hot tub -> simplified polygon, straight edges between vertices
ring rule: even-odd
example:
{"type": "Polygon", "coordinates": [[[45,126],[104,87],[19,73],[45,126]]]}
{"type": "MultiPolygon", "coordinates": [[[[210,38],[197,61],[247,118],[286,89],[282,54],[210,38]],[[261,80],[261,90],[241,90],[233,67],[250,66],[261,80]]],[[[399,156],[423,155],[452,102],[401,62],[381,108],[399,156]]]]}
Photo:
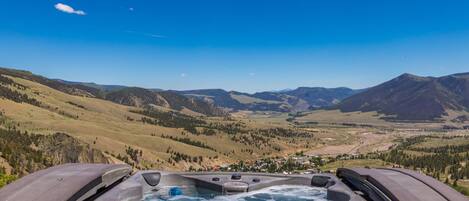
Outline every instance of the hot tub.
{"type": "Polygon", "coordinates": [[[119,199],[125,197],[134,197],[142,193],[141,200],[148,201],[173,200],[211,200],[215,201],[222,200],[255,200],[259,201],[266,200],[314,200],[363,201],[363,199],[340,181],[334,175],[330,174],[291,175],[252,173],[237,173],[217,172],[195,173],[154,171],[140,171],[121,184],[110,190],[96,200],[103,201],[109,201],[119,199]],[[131,186],[138,186],[142,188],[128,188],[131,186]]]}
{"type": "Polygon", "coordinates": [[[430,200],[453,201],[469,201],[466,197],[444,184],[432,178],[414,171],[402,169],[339,168],[337,175],[329,174],[287,175],[278,174],[213,172],[199,173],[152,171],[139,171],[133,174],[131,166],[123,165],[95,164],[65,164],[36,172],[26,176],[0,189],[0,201],[82,201],[86,200],[109,201],[148,201],[171,200],[211,200],[215,201],[228,200],[252,201],[275,200],[304,200],[361,201],[369,200],[376,201],[426,201],[430,200]]]}

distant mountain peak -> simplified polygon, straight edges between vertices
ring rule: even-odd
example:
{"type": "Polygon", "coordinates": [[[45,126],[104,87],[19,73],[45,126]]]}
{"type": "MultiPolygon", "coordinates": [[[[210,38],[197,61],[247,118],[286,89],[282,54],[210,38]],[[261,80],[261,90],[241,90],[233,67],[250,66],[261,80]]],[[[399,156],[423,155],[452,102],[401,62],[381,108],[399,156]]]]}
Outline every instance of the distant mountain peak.
{"type": "Polygon", "coordinates": [[[295,89],[287,88],[285,89],[275,90],[267,91],[270,92],[277,93],[281,93],[288,92],[293,90],[295,89]]]}
{"type": "Polygon", "coordinates": [[[423,77],[412,74],[408,73],[404,73],[402,74],[395,79],[420,79],[425,77],[423,77]]]}
{"type": "Polygon", "coordinates": [[[398,120],[435,120],[441,118],[447,114],[447,110],[469,110],[469,76],[466,74],[452,75],[440,77],[422,77],[406,73],[374,87],[370,88],[363,92],[345,99],[337,106],[341,111],[346,112],[360,111],[364,112],[373,111],[387,115],[392,116],[391,118],[398,120]]]}
{"type": "Polygon", "coordinates": [[[300,87],[296,89],[292,89],[276,91],[271,91],[259,92],[252,94],[235,91],[227,91],[219,89],[208,89],[196,90],[180,91],[177,93],[192,97],[206,100],[208,99],[217,106],[234,110],[270,111],[287,112],[308,110],[312,108],[327,107],[337,104],[341,100],[345,98],[361,91],[362,90],[355,90],[344,87],[335,88],[313,87],[300,87]]]}

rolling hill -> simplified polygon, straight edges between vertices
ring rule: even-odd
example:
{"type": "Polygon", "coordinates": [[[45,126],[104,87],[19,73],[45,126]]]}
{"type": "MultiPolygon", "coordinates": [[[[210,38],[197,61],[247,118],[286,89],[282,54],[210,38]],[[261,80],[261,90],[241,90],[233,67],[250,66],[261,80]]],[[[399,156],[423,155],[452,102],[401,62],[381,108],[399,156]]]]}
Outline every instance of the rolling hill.
{"type": "Polygon", "coordinates": [[[110,92],[122,89],[127,87],[128,86],[118,85],[106,85],[98,84],[91,82],[78,82],[70,81],[59,79],[53,79],[56,81],[69,85],[81,85],[89,87],[94,88],[101,90],[105,92],[110,92]]]}
{"type": "Polygon", "coordinates": [[[169,169],[176,170],[203,169],[240,160],[247,160],[269,155],[276,155],[291,152],[310,143],[314,136],[312,132],[294,129],[277,125],[259,124],[243,119],[237,119],[227,116],[201,116],[193,113],[213,112],[210,104],[168,91],[159,92],[138,88],[124,88],[113,92],[93,95],[94,89],[75,84],[66,84],[27,72],[8,69],[2,69],[0,76],[0,146],[0,166],[10,170],[15,168],[14,173],[29,172],[52,165],[67,162],[94,162],[127,163],[138,169],[169,169]],[[13,139],[19,143],[10,145],[25,151],[13,153],[10,148],[1,144],[7,144],[13,139]],[[150,107],[156,103],[163,106],[150,107]],[[21,159],[25,163],[17,163],[21,159]]]}
{"type": "Polygon", "coordinates": [[[361,112],[375,111],[382,114],[388,115],[387,119],[392,120],[429,121],[434,121],[442,118],[450,111],[469,111],[469,73],[464,73],[460,74],[456,74],[440,77],[422,77],[409,74],[405,74],[360,93],[347,98],[340,103],[337,108],[344,112],[363,111],[361,112]]]}
{"type": "Polygon", "coordinates": [[[76,95],[88,97],[103,98],[104,94],[98,89],[80,84],[72,83],[67,84],[56,80],[51,79],[38,75],[36,75],[28,71],[12,69],[8,68],[0,68],[0,75],[6,75],[21,78],[42,84],[49,87],[72,95],[76,95]]]}
{"type": "Polygon", "coordinates": [[[180,111],[184,109],[201,114],[210,116],[223,115],[223,111],[204,101],[200,101],[199,99],[193,99],[168,91],[162,91],[158,89],[147,89],[135,87],[129,87],[118,85],[100,85],[92,83],[74,82],[66,81],[59,79],[50,79],[27,71],[5,68],[0,68],[0,74],[5,75],[22,78],[28,80],[39,83],[52,88],[68,94],[109,100],[117,103],[130,106],[145,107],[151,105],[161,106],[180,111]]]}
{"type": "Polygon", "coordinates": [[[117,103],[130,106],[140,107],[155,106],[159,106],[168,108],[180,111],[187,109],[192,111],[198,113],[211,116],[219,116],[225,114],[222,110],[205,101],[198,99],[191,98],[168,91],[163,91],[157,92],[147,89],[135,87],[126,87],[116,91],[110,92],[105,95],[105,99],[117,103]]]}

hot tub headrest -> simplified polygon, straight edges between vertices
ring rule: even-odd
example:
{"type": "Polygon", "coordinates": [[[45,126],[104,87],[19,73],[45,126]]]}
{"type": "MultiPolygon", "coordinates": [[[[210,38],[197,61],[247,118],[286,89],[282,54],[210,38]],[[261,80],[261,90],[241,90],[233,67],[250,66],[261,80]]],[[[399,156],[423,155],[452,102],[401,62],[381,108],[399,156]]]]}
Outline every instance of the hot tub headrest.
{"type": "Polygon", "coordinates": [[[155,186],[159,184],[160,182],[161,177],[161,173],[157,172],[150,172],[148,173],[143,173],[142,176],[147,184],[151,186],[155,186]]]}
{"type": "Polygon", "coordinates": [[[327,187],[331,186],[335,184],[335,182],[331,177],[323,175],[314,175],[311,180],[311,185],[317,187],[327,187]]]}

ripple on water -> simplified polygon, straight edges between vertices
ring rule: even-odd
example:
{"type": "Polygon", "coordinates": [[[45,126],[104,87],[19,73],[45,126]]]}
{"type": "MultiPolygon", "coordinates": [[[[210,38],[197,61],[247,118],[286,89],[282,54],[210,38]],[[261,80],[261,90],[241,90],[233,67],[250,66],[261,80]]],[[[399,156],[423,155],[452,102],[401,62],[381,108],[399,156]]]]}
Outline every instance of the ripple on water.
{"type": "Polygon", "coordinates": [[[274,186],[250,192],[233,195],[222,195],[216,196],[212,198],[206,198],[206,196],[202,196],[198,197],[194,196],[183,195],[171,197],[154,194],[148,195],[145,197],[144,201],[159,201],[163,200],[174,201],[228,201],[232,200],[241,201],[327,201],[327,192],[325,189],[305,186],[287,185],[280,185],[278,186],[274,186]]]}

